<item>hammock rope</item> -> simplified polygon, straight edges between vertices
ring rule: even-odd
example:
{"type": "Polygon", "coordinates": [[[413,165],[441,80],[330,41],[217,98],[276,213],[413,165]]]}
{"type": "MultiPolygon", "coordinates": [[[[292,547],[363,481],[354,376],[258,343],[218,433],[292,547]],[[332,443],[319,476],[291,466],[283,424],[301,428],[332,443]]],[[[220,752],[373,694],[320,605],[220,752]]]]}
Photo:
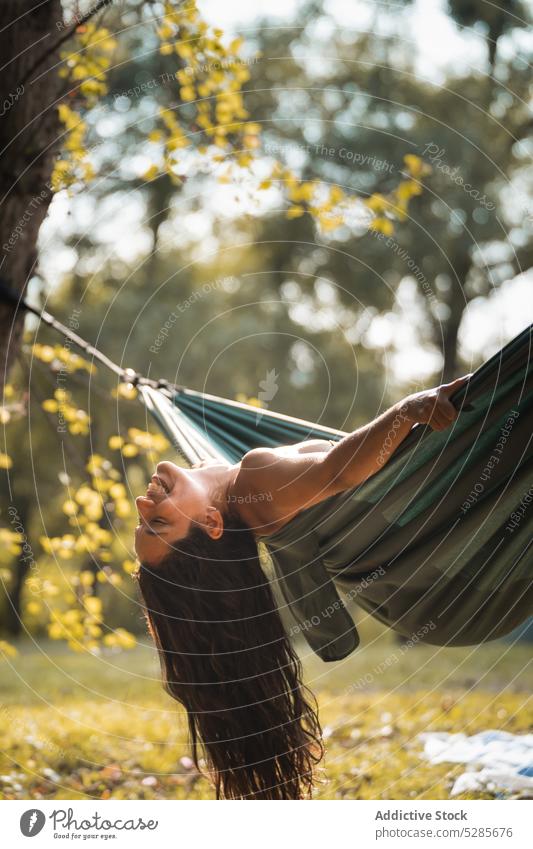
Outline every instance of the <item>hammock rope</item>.
{"type": "Polygon", "coordinates": [[[15,314],[20,310],[35,315],[38,319],[61,335],[69,339],[72,343],[86,354],[99,362],[118,376],[121,381],[137,385],[145,385],[160,389],[178,390],[182,387],[174,385],[163,379],[155,380],[148,378],[129,368],[125,368],[118,365],[99,350],[58,320],[46,310],[33,307],[23,297],[12,290],[4,280],[0,278],[0,299],[14,308],[15,314]]]}
{"type": "Polygon", "coordinates": [[[341,439],[346,432],[247,404],[196,391],[163,379],[148,378],[133,369],[120,366],[48,312],[32,306],[20,295],[15,292],[0,277],[0,298],[14,308],[15,314],[20,310],[30,313],[63,337],[68,339],[79,349],[114,373],[121,381],[135,386],[144,404],[160,427],[170,438],[174,447],[189,465],[212,459],[238,462],[247,451],[255,447],[265,447],[312,438],[341,439]]]}

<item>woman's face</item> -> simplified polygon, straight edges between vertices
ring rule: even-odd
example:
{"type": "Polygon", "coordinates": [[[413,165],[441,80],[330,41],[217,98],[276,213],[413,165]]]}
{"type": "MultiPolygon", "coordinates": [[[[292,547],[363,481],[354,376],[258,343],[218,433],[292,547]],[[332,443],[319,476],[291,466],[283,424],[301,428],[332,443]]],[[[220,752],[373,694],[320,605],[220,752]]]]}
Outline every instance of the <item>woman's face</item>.
{"type": "Polygon", "coordinates": [[[138,558],[143,562],[153,564],[169,553],[173,543],[187,536],[192,520],[204,522],[213,508],[209,506],[207,490],[200,476],[189,470],[181,468],[170,462],[162,462],[157,465],[156,472],[152,477],[145,495],[137,498],[136,503],[139,516],[139,524],[135,531],[135,548],[138,558]]]}

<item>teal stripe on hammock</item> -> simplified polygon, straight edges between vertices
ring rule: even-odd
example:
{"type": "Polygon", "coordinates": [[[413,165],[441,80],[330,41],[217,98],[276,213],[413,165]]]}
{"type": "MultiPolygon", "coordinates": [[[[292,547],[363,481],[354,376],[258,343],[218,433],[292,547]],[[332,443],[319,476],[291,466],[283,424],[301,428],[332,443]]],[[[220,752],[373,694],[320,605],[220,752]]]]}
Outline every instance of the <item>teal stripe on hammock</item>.
{"type": "Polygon", "coordinates": [[[256,447],[275,447],[279,445],[312,437],[334,439],[341,439],[341,435],[333,435],[328,431],[322,430],[318,427],[311,427],[306,424],[298,425],[294,423],[270,418],[263,414],[258,423],[255,416],[262,411],[260,407],[253,411],[243,410],[233,407],[223,407],[215,402],[182,394],[174,397],[174,403],[193,425],[198,428],[229,455],[233,461],[238,461],[250,449],[256,447]]]}
{"type": "MultiPolygon", "coordinates": [[[[231,428],[249,437],[256,433],[259,441],[268,434],[273,439],[287,441],[293,433],[296,437],[305,437],[311,434],[327,434],[318,426],[298,425],[292,422],[281,421],[270,417],[259,408],[253,412],[247,410],[235,411],[235,407],[224,407],[208,400],[202,400],[200,404],[189,396],[184,395],[176,397],[174,403],[181,409],[187,412],[203,425],[205,420],[218,420],[226,425],[231,421],[231,428]],[[261,415],[258,422],[257,415],[261,415]]],[[[331,434],[327,432],[328,438],[334,438],[331,434]]],[[[337,439],[341,438],[340,434],[337,439]]]]}
{"type": "Polygon", "coordinates": [[[292,430],[297,434],[305,435],[311,432],[315,432],[330,438],[339,439],[347,434],[343,431],[323,426],[316,423],[273,412],[266,408],[255,407],[226,399],[207,395],[189,390],[180,392],[175,396],[179,403],[187,404],[188,409],[200,412],[207,406],[215,411],[226,421],[238,420],[247,421],[253,424],[255,432],[267,429],[285,435],[292,430]],[[260,424],[256,419],[260,413],[260,424]]]}
{"type": "MultiPolygon", "coordinates": [[[[190,445],[194,440],[194,436],[188,436],[184,437],[181,426],[183,424],[192,430],[193,434],[198,439],[201,435],[197,427],[189,418],[186,414],[180,412],[180,421],[176,420],[176,411],[169,400],[163,396],[167,406],[165,413],[161,411],[158,406],[150,405],[148,409],[158,424],[161,430],[175,445],[177,449],[184,457],[187,462],[191,463],[192,461],[188,456],[188,451],[184,445],[190,445]]],[[[202,459],[205,459],[205,452],[194,442],[192,448],[195,455],[201,455],[202,459]]],[[[232,459],[227,454],[226,450],[216,446],[216,453],[221,454],[228,460],[232,459]]],[[[149,394],[151,390],[147,388],[143,388],[143,392],[149,394]]],[[[209,440],[214,450],[215,446],[213,441],[209,440]]]]}
{"type": "MultiPolygon", "coordinates": [[[[206,410],[204,404],[201,409],[197,409],[189,404],[183,404],[178,398],[175,402],[179,409],[188,414],[195,422],[197,426],[208,432],[210,427],[223,427],[227,428],[229,419],[217,410],[209,409],[206,410]]],[[[250,426],[243,422],[239,423],[235,418],[231,422],[231,430],[234,435],[240,434],[243,438],[241,443],[245,446],[249,446],[251,442],[250,436],[254,435],[250,432],[250,426]]],[[[257,437],[263,445],[265,439],[270,439],[273,445],[275,440],[263,431],[260,434],[258,431],[257,437]]],[[[278,429],[286,438],[287,432],[283,429],[278,429]]]]}
{"type": "Polygon", "coordinates": [[[533,467],[533,456],[511,478],[502,482],[483,493],[476,504],[481,508],[488,497],[493,495],[500,489],[500,496],[490,510],[488,515],[481,517],[478,511],[472,513],[472,521],[476,519],[476,527],[469,539],[465,540],[465,534],[460,521],[447,539],[445,557],[435,559],[436,567],[449,577],[461,573],[467,577],[476,577],[476,590],[481,592],[495,585],[494,569],[487,565],[480,571],[479,564],[490,564],[491,557],[499,550],[500,546],[505,546],[505,555],[502,575],[508,571],[514,580],[520,579],[531,580],[531,566],[527,559],[521,556],[526,548],[531,536],[525,516],[514,533],[506,530],[510,515],[516,509],[528,487],[533,467]],[[485,534],[487,525],[493,531],[488,540],[485,534]]]}
{"type": "MultiPolygon", "coordinates": [[[[418,498],[406,506],[406,508],[395,520],[400,526],[404,526],[437,501],[437,499],[446,494],[450,487],[456,484],[460,478],[461,471],[468,470],[464,456],[459,456],[442,472],[434,483],[424,487],[418,498]]],[[[509,411],[506,411],[495,425],[481,436],[476,438],[475,444],[468,453],[468,464],[473,464],[484,455],[486,451],[497,443],[498,436],[509,416],[509,411]]],[[[533,395],[523,404],[517,405],[520,415],[533,406],[533,395]]],[[[493,488],[489,485],[484,491],[484,497],[491,493],[493,488]]]]}
{"type": "MultiPolygon", "coordinates": [[[[238,462],[250,448],[249,443],[229,432],[228,428],[222,424],[219,425],[211,421],[207,424],[198,422],[188,411],[181,410],[191,424],[200,430],[208,437],[210,441],[227,455],[229,459],[234,462],[238,462]]],[[[275,446],[277,443],[264,435],[263,440],[263,444],[275,446]]]]}
{"type": "MultiPolygon", "coordinates": [[[[491,398],[493,404],[520,381],[524,379],[524,374],[519,372],[513,375],[495,391],[488,391],[475,399],[475,409],[471,412],[463,410],[453,424],[451,430],[439,432],[433,431],[424,439],[413,444],[409,453],[401,450],[402,445],[381,470],[378,475],[373,476],[363,483],[364,490],[361,494],[366,502],[375,504],[387,496],[391,490],[404,481],[415,475],[417,471],[440,453],[448,441],[457,438],[463,433],[478,419],[485,413],[491,398]]],[[[533,361],[530,361],[530,371],[533,365],[533,361]]],[[[357,491],[353,498],[357,501],[357,491]]],[[[398,521],[396,515],[393,521],[398,521]]]]}
{"type": "MultiPolygon", "coordinates": [[[[208,436],[210,441],[234,461],[238,461],[248,449],[243,441],[232,434],[226,429],[211,422],[208,429],[201,427],[199,429],[208,436]]],[[[198,423],[184,411],[184,414],[193,426],[198,428],[198,423]]]]}

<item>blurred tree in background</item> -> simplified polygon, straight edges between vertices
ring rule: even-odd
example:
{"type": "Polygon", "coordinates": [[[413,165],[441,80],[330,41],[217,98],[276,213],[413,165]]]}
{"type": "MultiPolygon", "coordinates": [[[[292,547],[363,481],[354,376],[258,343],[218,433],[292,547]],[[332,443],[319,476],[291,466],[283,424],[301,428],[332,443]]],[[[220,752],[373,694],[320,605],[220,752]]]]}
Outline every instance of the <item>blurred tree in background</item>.
{"type": "MultiPolygon", "coordinates": [[[[372,315],[395,313],[392,330],[407,320],[427,351],[434,352],[434,380],[449,381],[464,367],[458,360],[458,333],[465,310],[472,300],[489,296],[501,283],[531,266],[531,215],[526,204],[528,183],[531,179],[531,114],[529,108],[531,41],[525,50],[508,42],[501,58],[497,50],[503,35],[523,23],[512,14],[526,14],[521,6],[451,3],[453,16],[468,27],[480,23],[488,25],[486,68],[449,76],[440,83],[430,82],[415,70],[417,57],[402,6],[387,7],[387,28],[382,27],[382,13],[376,10],[374,30],[362,34],[334,28],[315,3],[291,28],[278,29],[260,25],[256,36],[260,51],[270,59],[262,68],[254,68],[254,113],[260,118],[267,147],[291,161],[301,160],[306,178],[322,178],[364,194],[385,191],[398,175],[405,150],[420,156],[432,171],[424,178],[425,190],[410,206],[409,223],[390,238],[357,238],[349,227],[329,240],[325,250],[309,252],[312,229],[308,221],[291,222],[291,235],[282,216],[258,219],[255,231],[256,240],[272,242],[269,264],[297,273],[300,268],[332,283],[338,300],[346,309],[342,320],[353,330],[352,341],[362,343],[372,315]],[[497,20],[485,22],[497,10],[497,20]]],[[[310,287],[301,279],[302,297],[311,297],[310,287]]]]}

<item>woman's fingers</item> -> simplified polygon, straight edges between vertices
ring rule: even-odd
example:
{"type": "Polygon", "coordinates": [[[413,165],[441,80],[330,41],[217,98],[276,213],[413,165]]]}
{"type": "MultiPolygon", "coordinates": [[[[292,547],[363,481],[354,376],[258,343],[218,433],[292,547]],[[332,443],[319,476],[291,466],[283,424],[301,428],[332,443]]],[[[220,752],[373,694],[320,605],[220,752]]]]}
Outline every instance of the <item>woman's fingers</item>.
{"type": "Polygon", "coordinates": [[[438,402],[439,410],[442,414],[450,423],[454,421],[457,417],[458,413],[455,407],[449,399],[445,396],[441,396],[438,402]]]}
{"type": "Polygon", "coordinates": [[[433,389],[413,394],[405,398],[403,403],[408,415],[416,422],[429,424],[434,430],[442,430],[451,425],[458,418],[458,410],[450,399],[452,393],[471,379],[473,373],[469,373],[433,389]]]}
{"type": "Polygon", "coordinates": [[[431,410],[428,422],[435,430],[442,430],[450,426],[458,416],[458,412],[452,403],[441,393],[436,399],[431,410]]]}
{"type": "Polygon", "coordinates": [[[448,394],[450,394],[457,389],[462,385],[470,380],[473,374],[474,373],[469,373],[469,374],[461,376],[450,382],[442,385],[440,388],[448,394]]]}
{"type": "Polygon", "coordinates": [[[432,416],[429,423],[432,428],[436,430],[443,430],[450,426],[451,422],[444,418],[441,412],[436,411],[432,416]]]}

